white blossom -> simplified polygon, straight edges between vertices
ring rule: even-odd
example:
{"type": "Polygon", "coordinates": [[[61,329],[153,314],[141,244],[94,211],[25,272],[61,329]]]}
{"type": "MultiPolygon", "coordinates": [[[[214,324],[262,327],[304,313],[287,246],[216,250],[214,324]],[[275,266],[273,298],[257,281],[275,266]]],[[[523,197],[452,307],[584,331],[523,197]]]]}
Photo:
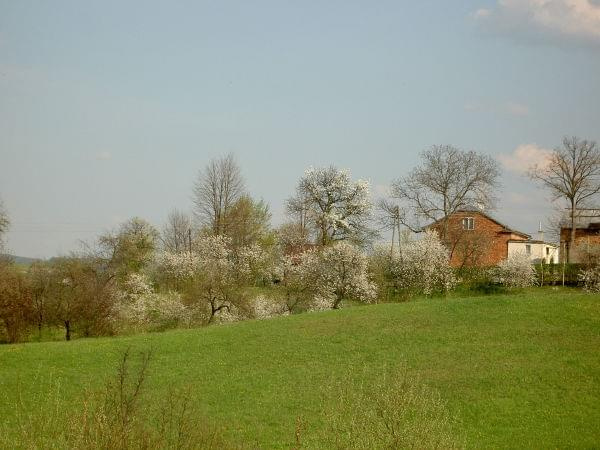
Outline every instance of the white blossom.
{"type": "Polygon", "coordinates": [[[288,201],[288,207],[293,211],[306,214],[308,221],[319,235],[319,239],[322,245],[338,240],[350,238],[361,239],[367,230],[366,225],[372,206],[369,190],[369,183],[364,180],[353,181],[348,170],[339,170],[333,167],[325,168],[311,168],[306,171],[298,184],[296,197],[288,201]]]}
{"type": "Polygon", "coordinates": [[[304,254],[301,261],[302,272],[301,277],[304,283],[309,283],[314,294],[310,307],[313,310],[336,308],[340,307],[342,300],[354,300],[370,304],[376,297],[377,289],[374,283],[369,279],[367,258],[357,247],[346,242],[339,242],[334,245],[327,247],[320,251],[314,250],[304,254]]]}
{"type": "Polygon", "coordinates": [[[190,312],[187,307],[183,304],[180,294],[176,292],[156,293],[149,282],[148,278],[144,274],[138,273],[129,273],[123,284],[123,290],[121,293],[121,300],[118,307],[117,317],[129,323],[139,325],[151,325],[162,326],[166,324],[177,323],[181,323],[187,321],[190,316],[190,312]]]}
{"type": "Polygon", "coordinates": [[[259,295],[253,299],[250,303],[251,303],[252,314],[254,318],[259,319],[266,319],[289,314],[289,312],[286,307],[276,300],[272,298],[266,297],[263,295],[259,295]]]}
{"type": "Polygon", "coordinates": [[[452,290],[456,285],[457,281],[450,265],[448,252],[435,231],[426,231],[421,239],[404,243],[399,252],[393,252],[389,257],[389,274],[398,288],[414,294],[422,294],[429,296],[436,292],[446,292],[452,290]]]}
{"type": "Polygon", "coordinates": [[[595,267],[584,270],[581,270],[578,276],[579,281],[583,282],[583,289],[588,292],[592,293],[596,293],[600,292],[600,267],[595,267]]]}
{"type": "Polygon", "coordinates": [[[493,275],[496,282],[500,283],[509,288],[522,288],[532,286],[536,284],[536,273],[529,256],[523,252],[519,252],[513,254],[508,258],[499,263],[493,271],[493,275]]]}

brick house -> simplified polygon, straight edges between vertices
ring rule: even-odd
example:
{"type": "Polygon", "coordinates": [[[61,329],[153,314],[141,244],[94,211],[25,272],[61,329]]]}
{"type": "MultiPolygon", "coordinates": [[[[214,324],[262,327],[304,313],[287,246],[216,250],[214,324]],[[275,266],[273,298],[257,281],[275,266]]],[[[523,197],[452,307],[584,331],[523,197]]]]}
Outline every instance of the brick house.
{"type": "MultiPolygon", "coordinates": [[[[597,212],[592,215],[582,215],[577,218],[577,222],[575,228],[575,250],[572,254],[571,258],[571,262],[581,262],[594,247],[600,246],[600,217],[597,212]]],[[[560,245],[563,250],[562,254],[566,255],[570,245],[571,232],[571,228],[570,224],[562,224],[560,231],[560,245]]]]}
{"type": "Polygon", "coordinates": [[[459,210],[448,217],[445,225],[443,218],[425,227],[436,230],[450,250],[450,262],[453,267],[483,267],[495,265],[509,256],[509,243],[522,243],[528,245],[538,241],[532,241],[530,235],[513,229],[503,224],[492,217],[480,211],[459,210]]]}

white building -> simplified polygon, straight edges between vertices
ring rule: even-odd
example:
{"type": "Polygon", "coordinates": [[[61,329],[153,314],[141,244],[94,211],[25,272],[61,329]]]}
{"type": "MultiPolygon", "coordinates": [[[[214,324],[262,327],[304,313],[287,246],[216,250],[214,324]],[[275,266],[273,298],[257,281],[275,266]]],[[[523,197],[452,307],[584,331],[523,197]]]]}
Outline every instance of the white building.
{"type": "Polygon", "coordinates": [[[545,242],[542,240],[508,240],[508,257],[516,253],[524,253],[528,255],[533,262],[538,263],[542,261],[547,264],[559,262],[559,248],[557,245],[545,242]]]}

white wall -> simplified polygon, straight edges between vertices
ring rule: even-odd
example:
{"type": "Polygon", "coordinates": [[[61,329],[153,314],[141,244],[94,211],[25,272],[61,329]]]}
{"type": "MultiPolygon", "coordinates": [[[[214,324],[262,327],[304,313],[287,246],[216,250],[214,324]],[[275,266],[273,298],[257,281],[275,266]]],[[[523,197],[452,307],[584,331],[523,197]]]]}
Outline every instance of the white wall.
{"type": "Polygon", "coordinates": [[[531,250],[530,257],[532,261],[537,261],[544,259],[544,263],[552,263],[550,262],[559,263],[559,249],[555,246],[545,243],[534,243],[525,241],[523,242],[508,242],[508,257],[518,252],[526,253],[527,247],[525,246],[529,245],[531,250]],[[549,249],[548,255],[546,255],[546,249],[549,249]]]}

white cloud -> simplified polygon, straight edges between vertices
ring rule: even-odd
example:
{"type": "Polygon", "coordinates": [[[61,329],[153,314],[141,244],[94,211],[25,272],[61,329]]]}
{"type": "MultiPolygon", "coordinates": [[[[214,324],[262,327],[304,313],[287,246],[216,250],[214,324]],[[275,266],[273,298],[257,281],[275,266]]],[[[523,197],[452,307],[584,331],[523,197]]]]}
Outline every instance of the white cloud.
{"type": "Polygon", "coordinates": [[[543,166],[546,164],[551,151],[540,147],[535,144],[524,144],[519,146],[510,154],[500,154],[497,158],[506,169],[517,174],[522,174],[526,173],[528,169],[535,165],[543,166]]]}
{"type": "Polygon", "coordinates": [[[111,153],[107,151],[104,151],[97,154],[96,157],[97,160],[109,160],[112,158],[112,154],[111,153]]]}
{"type": "Polygon", "coordinates": [[[600,44],[600,3],[596,0],[497,0],[496,6],[492,9],[480,9],[470,14],[474,19],[483,25],[498,29],[505,32],[510,32],[512,36],[516,33],[553,35],[565,38],[572,38],[600,44]]]}

